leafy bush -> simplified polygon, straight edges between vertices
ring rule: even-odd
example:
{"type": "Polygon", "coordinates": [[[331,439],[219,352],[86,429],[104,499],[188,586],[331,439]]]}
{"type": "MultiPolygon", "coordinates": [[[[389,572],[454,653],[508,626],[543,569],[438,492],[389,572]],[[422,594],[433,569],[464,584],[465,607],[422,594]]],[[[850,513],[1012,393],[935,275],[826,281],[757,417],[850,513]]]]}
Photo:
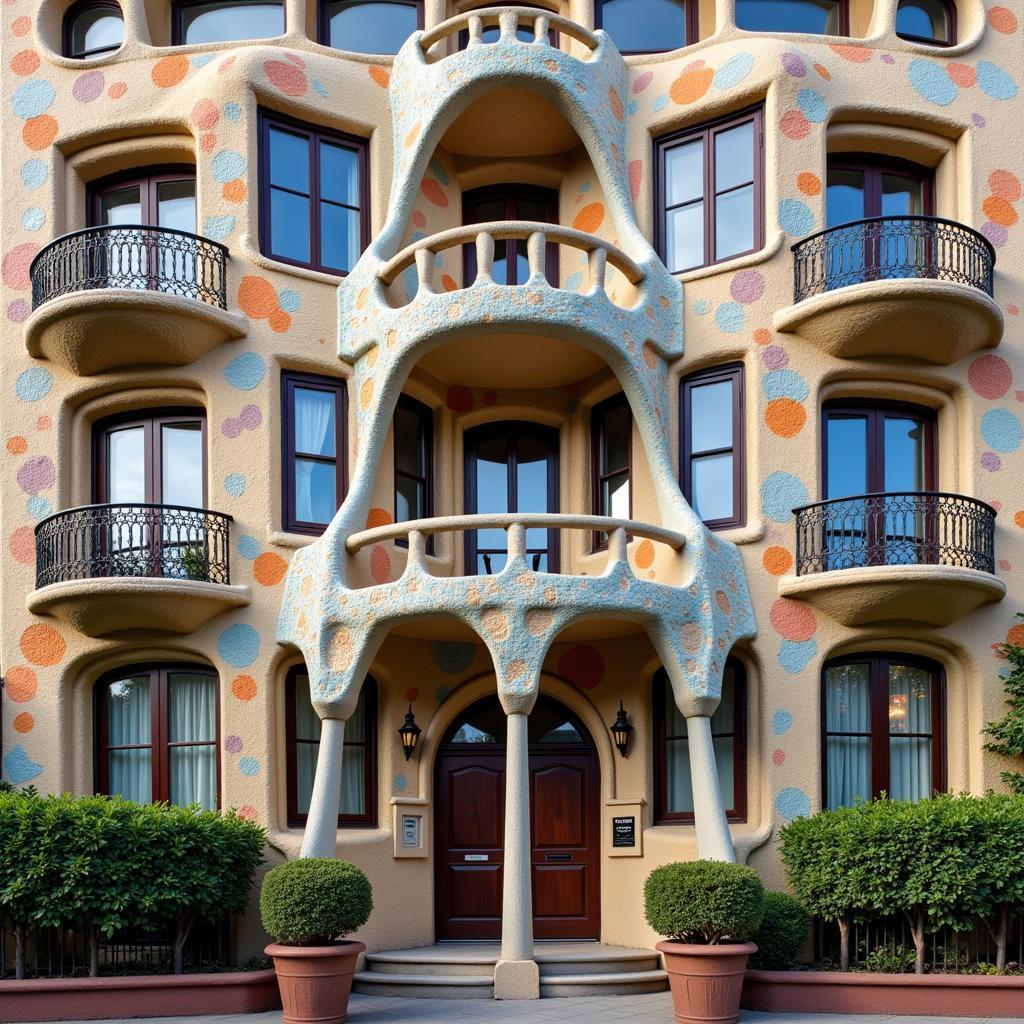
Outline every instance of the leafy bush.
{"type": "Polygon", "coordinates": [[[676,941],[713,944],[725,941],[745,941],[756,931],[763,919],[764,889],[756,873],[746,866],[716,861],[695,861],[665,865],[653,870],[645,883],[645,914],[648,924],[658,933],[676,941]]]}
{"type": "Polygon", "coordinates": [[[753,969],[766,970],[790,970],[796,963],[810,929],[811,917],[804,905],[796,898],[784,892],[767,891],[764,895],[764,916],[761,925],[751,938],[759,950],[751,957],[750,965],[753,969]]]}
{"type": "MultiPolygon", "coordinates": [[[[1002,718],[988,723],[983,732],[992,738],[985,744],[984,749],[1020,763],[1024,756],[1024,646],[1005,642],[999,649],[999,653],[1005,656],[1012,666],[1010,672],[1002,681],[1006,697],[1006,712],[1002,718]]],[[[1024,795],[1024,772],[1008,770],[1001,772],[1002,779],[1014,794],[1024,795]]],[[[1023,613],[1018,613],[1018,617],[1024,617],[1023,613]]]]}
{"type": "Polygon", "coordinates": [[[373,909],[372,888],[365,874],[353,864],[331,858],[306,858],[286,862],[268,872],[264,880],[260,897],[260,909],[264,928],[277,942],[288,945],[329,945],[365,924],[373,909]]]}

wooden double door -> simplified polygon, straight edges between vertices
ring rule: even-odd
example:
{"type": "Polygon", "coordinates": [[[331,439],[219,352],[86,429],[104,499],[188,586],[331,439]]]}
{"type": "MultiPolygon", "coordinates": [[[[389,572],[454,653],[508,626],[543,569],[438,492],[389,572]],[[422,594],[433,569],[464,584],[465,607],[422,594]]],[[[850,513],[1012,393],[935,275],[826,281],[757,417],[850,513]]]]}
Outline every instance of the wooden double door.
{"type": "MultiPolygon", "coordinates": [[[[561,704],[542,695],[530,717],[531,877],[535,939],[595,939],[599,937],[599,764],[593,743],[583,724],[561,704]]],[[[505,716],[495,696],[472,705],[450,728],[437,758],[435,791],[436,823],[436,934],[438,939],[488,940],[501,938],[505,773],[505,716]]]]}

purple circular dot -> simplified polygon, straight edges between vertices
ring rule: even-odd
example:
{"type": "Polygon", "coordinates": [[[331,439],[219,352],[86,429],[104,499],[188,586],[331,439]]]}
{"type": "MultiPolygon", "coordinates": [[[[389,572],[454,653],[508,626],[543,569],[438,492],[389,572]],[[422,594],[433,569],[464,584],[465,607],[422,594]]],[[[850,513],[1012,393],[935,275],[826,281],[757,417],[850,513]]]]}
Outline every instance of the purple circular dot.
{"type": "Polygon", "coordinates": [[[772,345],[765,349],[763,353],[763,360],[767,369],[774,370],[785,367],[788,363],[788,355],[782,347],[777,345],[772,345]]]}
{"type": "Polygon", "coordinates": [[[736,274],[730,286],[730,293],[737,302],[748,304],[760,298],[763,293],[765,285],[764,277],[757,270],[745,270],[736,274]]]}
{"type": "Polygon", "coordinates": [[[972,113],[972,121],[975,127],[983,127],[986,125],[986,121],[984,117],[979,113],[972,113]]]}
{"type": "Polygon", "coordinates": [[[805,77],[807,73],[807,69],[804,62],[798,54],[791,52],[787,52],[782,55],[782,64],[785,71],[792,76],[799,78],[805,77]]]}
{"type": "Polygon", "coordinates": [[[895,59],[892,55],[888,54],[883,54],[881,57],[882,62],[889,65],[892,65],[896,63],[895,59]]]}
{"type": "Polygon", "coordinates": [[[989,472],[995,472],[1001,470],[1001,460],[999,456],[993,452],[984,452],[980,458],[981,466],[989,472]]]}
{"type": "Polygon", "coordinates": [[[104,74],[100,71],[91,71],[77,78],[72,88],[72,93],[75,99],[83,103],[87,103],[97,98],[102,93],[105,83],[104,74]]]}
{"type": "Polygon", "coordinates": [[[1006,228],[1002,226],[989,221],[986,221],[980,228],[982,234],[986,236],[995,248],[1000,248],[1005,245],[1008,239],[1008,232],[1006,228]]]}
{"type": "Polygon", "coordinates": [[[259,426],[262,421],[262,415],[258,406],[252,405],[246,405],[239,414],[238,421],[243,429],[252,430],[259,426]]]}
{"type": "Polygon", "coordinates": [[[11,302],[7,307],[7,315],[10,320],[15,323],[21,323],[25,321],[30,314],[30,307],[27,301],[23,299],[18,299],[11,302]]]}
{"type": "Polygon", "coordinates": [[[242,738],[236,735],[227,736],[224,742],[224,749],[229,753],[235,754],[240,752],[243,748],[243,743],[242,738]]]}

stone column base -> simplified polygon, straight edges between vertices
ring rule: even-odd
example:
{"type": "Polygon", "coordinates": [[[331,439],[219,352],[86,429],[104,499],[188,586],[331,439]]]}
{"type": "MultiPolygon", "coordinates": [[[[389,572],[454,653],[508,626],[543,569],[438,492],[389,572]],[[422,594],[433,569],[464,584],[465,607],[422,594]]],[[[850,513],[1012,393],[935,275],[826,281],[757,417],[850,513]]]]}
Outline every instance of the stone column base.
{"type": "Polygon", "coordinates": [[[494,999],[540,999],[539,967],[534,960],[500,960],[495,964],[494,977],[494,999]]]}

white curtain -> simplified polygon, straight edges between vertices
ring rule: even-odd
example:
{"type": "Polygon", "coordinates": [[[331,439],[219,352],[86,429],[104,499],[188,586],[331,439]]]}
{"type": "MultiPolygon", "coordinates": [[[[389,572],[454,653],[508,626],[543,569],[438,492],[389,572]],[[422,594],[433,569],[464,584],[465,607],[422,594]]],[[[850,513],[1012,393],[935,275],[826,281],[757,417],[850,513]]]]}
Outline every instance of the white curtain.
{"type": "Polygon", "coordinates": [[[109,749],[109,793],[146,804],[152,800],[152,760],[151,711],[149,677],[145,676],[133,677],[111,683],[107,691],[108,747],[129,746],[129,749],[109,749]]]}
{"type": "MultiPolygon", "coordinates": [[[[334,397],[327,393],[298,388],[295,392],[294,409],[294,427],[295,447],[296,453],[323,454],[333,454],[332,448],[325,449],[334,408],[334,397]]],[[[313,478],[314,463],[298,458],[295,465],[296,483],[296,513],[299,519],[306,522],[316,522],[314,509],[313,478]]]]}
{"type": "Polygon", "coordinates": [[[828,783],[827,804],[829,808],[854,805],[858,797],[868,800],[871,796],[870,719],[870,666],[866,664],[852,664],[829,667],[826,672],[826,695],[827,771],[828,783]],[[834,733],[864,734],[860,735],[831,735],[834,733]]]}
{"type": "Polygon", "coordinates": [[[170,802],[177,805],[198,804],[205,809],[217,808],[216,679],[206,674],[172,673],[169,680],[169,754],[170,802]]]}
{"type": "Polygon", "coordinates": [[[889,669],[888,689],[889,693],[890,773],[889,795],[895,799],[918,800],[930,797],[932,788],[932,707],[931,674],[926,670],[913,666],[890,664],[889,669]]]}

